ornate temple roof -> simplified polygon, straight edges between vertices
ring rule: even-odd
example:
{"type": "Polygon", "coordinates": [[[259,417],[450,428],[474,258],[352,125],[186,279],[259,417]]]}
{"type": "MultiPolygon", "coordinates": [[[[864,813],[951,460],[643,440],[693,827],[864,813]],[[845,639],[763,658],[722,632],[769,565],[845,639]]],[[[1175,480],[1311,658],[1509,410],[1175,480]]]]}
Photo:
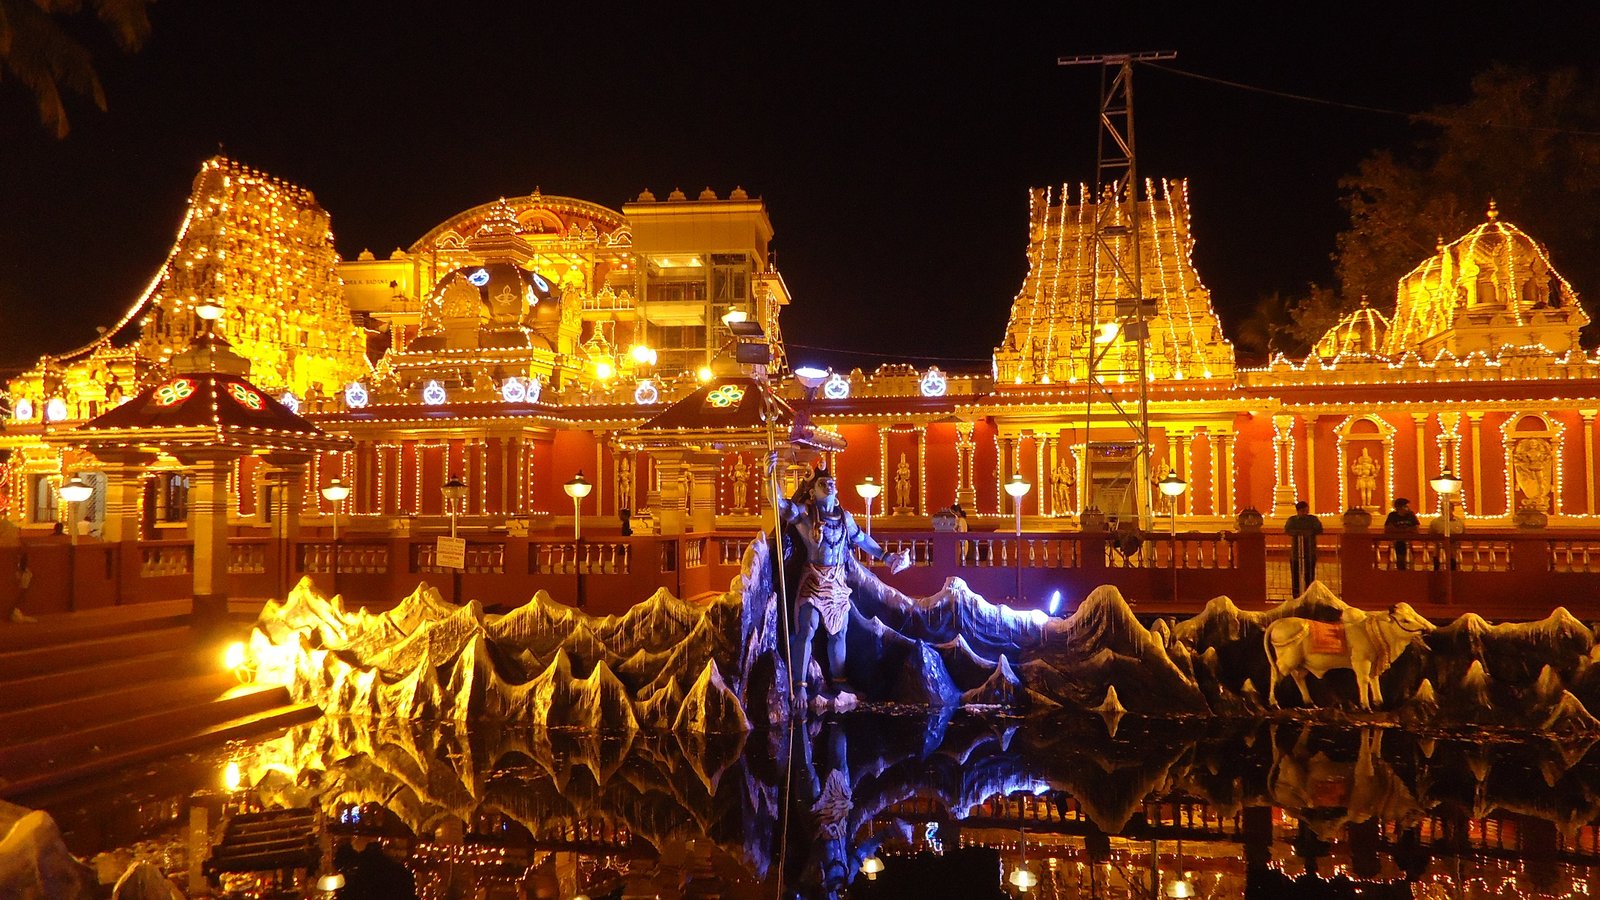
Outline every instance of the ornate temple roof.
{"type": "Polygon", "coordinates": [[[1364,298],[1359,307],[1346,314],[1318,340],[1313,349],[1313,354],[1327,360],[1377,357],[1383,355],[1390,322],[1382,313],[1368,305],[1364,298]]]}
{"type": "Polygon", "coordinates": [[[174,375],[150,385],[124,403],[59,436],[52,442],[97,448],[133,447],[172,452],[210,449],[315,451],[348,449],[351,440],[326,433],[247,381],[248,363],[232,351],[224,340],[203,333],[175,360],[174,375]]]}
{"type": "Polygon", "coordinates": [[[1577,330],[1589,322],[1571,285],[1553,268],[1546,248],[1517,227],[1500,219],[1498,207],[1491,201],[1485,221],[1451,243],[1440,242],[1436,253],[1401,279],[1398,285],[1395,317],[1386,342],[1386,352],[1393,357],[1412,351],[1429,359],[1446,349],[1459,358],[1475,352],[1495,354],[1503,347],[1542,347],[1544,351],[1561,355],[1577,347],[1577,330]]]}
{"type": "Polygon", "coordinates": [[[1095,370],[1102,375],[1135,372],[1140,343],[1145,347],[1147,372],[1154,381],[1230,377],[1234,369],[1233,348],[1223,335],[1209,295],[1191,261],[1193,242],[1186,180],[1146,182],[1144,199],[1098,197],[1080,184],[1077,204],[1071,203],[1067,185],[1055,199],[1050,189],[1034,189],[1030,196],[1029,272],[1014,301],[1004,340],[994,355],[999,385],[1073,382],[1086,377],[1090,355],[1104,353],[1095,370]],[[1118,319],[1118,299],[1132,300],[1128,280],[1118,274],[1118,261],[1132,269],[1134,234],[1139,237],[1137,273],[1144,297],[1155,301],[1147,341],[1118,338],[1098,344],[1099,328],[1118,319]],[[1096,221],[1102,231],[1098,246],[1095,236],[1096,221]]]}
{"type": "Polygon", "coordinates": [[[845,441],[837,432],[811,424],[781,397],[769,394],[763,384],[752,377],[741,375],[714,378],[645,422],[619,436],[620,442],[633,447],[649,446],[662,441],[669,445],[699,444],[723,449],[760,447],[766,444],[766,410],[771,408],[773,425],[779,445],[798,445],[825,451],[844,449],[845,441]]]}

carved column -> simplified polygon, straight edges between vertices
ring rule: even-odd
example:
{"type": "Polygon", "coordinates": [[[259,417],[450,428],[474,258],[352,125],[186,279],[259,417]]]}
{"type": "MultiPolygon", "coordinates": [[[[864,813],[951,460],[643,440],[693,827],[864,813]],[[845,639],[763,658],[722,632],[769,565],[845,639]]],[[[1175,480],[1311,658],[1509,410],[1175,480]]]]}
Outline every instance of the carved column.
{"type": "Polygon", "coordinates": [[[136,452],[116,453],[97,451],[94,456],[106,464],[104,471],[106,477],[105,516],[102,533],[107,543],[134,542],[140,540],[146,469],[157,460],[157,454],[136,452]]]}
{"type": "Polygon", "coordinates": [[[1311,513],[1315,514],[1318,509],[1316,500],[1315,427],[1317,419],[1316,415],[1307,415],[1302,417],[1305,449],[1305,500],[1309,504],[1311,513]]]}
{"type": "Polygon", "coordinates": [[[267,478],[276,485],[282,499],[277,500],[278,508],[272,512],[278,517],[277,536],[287,541],[291,545],[297,538],[304,505],[305,481],[305,471],[311,455],[307,453],[283,451],[275,451],[264,456],[269,468],[267,478]]]}
{"type": "Polygon", "coordinates": [[[1293,473],[1294,459],[1292,453],[1294,417],[1290,415],[1274,415],[1273,420],[1276,482],[1273,497],[1273,516],[1287,517],[1294,514],[1295,493],[1293,473]]]}
{"type": "Polygon", "coordinates": [[[1430,493],[1426,465],[1425,425],[1427,418],[1427,413],[1411,413],[1414,424],[1414,453],[1416,462],[1417,488],[1415,494],[1417,511],[1427,510],[1427,500],[1430,493]]]}
{"type": "MultiPolygon", "coordinates": [[[[1193,434],[1183,430],[1169,429],[1167,433],[1173,471],[1186,482],[1190,482],[1190,457],[1193,434]]],[[[1174,510],[1176,514],[1190,514],[1193,510],[1192,498],[1194,490],[1191,482],[1189,489],[1175,499],[1174,510]]]]}
{"type": "Polygon", "coordinates": [[[1480,412],[1468,412],[1471,435],[1472,477],[1472,492],[1469,498],[1469,509],[1475,514],[1484,514],[1483,488],[1482,443],[1481,425],[1484,413],[1480,412]]]}
{"type": "MultiPolygon", "coordinates": [[[[1440,428],[1439,444],[1442,458],[1451,472],[1461,478],[1460,457],[1460,442],[1459,427],[1461,415],[1459,412],[1440,412],[1437,416],[1440,428]]],[[[1454,501],[1460,509],[1465,509],[1476,489],[1476,485],[1463,484],[1460,495],[1454,501]]],[[[1443,502],[1440,506],[1442,512],[1443,502]]]]}
{"type": "Polygon", "coordinates": [[[1225,516],[1232,514],[1233,470],[1232,452],[1233,432],[1216,431],[1211,433],[1214,463],[1213,507],[1216,515],[1225,516]]]}
{"type": "Polygon", "coordinates": [[[687,498],[683,497],[681,476],[685,471],[685,451],[666,450],[651,454],[655,464],[653,469],[656,480],[656,490],[652,492],[652,506],[658,526],[658,533],[664,536],[680,535],[686,532],[688,523],[685,511],[687,498]]]}
{"type": "Polygon", "coordinates": [[[1596,482],[1594,468],[1596,463],[1594,448],[1594,428],[1596,417],[1600,414],[1600,410],[1590,409],[1579,410],[1582,421],[1584,434],[1584,452],[1583,467],[1586,478],[1586,512],[1590,515],[1595,515],[1597,508],[1595,493],[1596,482]]]}
{"type": "Polygon", "coordinates": [[[690,475],[689,518],[690,531],[698,532],[709,532],[715,530],[716,500],[721,464],[721,454],[714,452],[693,453],[685,463],[690,475]]]}
{"type": "Polygon", "coordinates": [[[969,513],[976,511],[976,495],[974,479],[974,463],[975,443],[973,434],[974,430],[974,422],[960,422],[956,424],[957,448],[957,502],[969,513]]]}
{"type": "Polygon", "coordinates": [[[188,522],[192,549],[193,614],[197,620],[218,621],[226,615],[229,554],[227,530],[228,475],[232,462],[241,455],[238,451],[216,450],[180,454],[179,459],[189,470],[188,522]]]}

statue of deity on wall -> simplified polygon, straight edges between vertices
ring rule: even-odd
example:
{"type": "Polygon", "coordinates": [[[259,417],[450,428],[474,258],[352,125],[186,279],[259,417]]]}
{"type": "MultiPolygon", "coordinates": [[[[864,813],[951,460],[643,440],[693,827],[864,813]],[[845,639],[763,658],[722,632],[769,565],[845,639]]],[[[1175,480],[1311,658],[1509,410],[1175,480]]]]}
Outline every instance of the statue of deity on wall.
{"type": "Polygon", "coordinates": [[[1363,447],[1360,456],[1350,464],[1349,469],[1352,479],[1353,492],[1357,501],[1356,505],[1365,508],[1374,508],[1374,497],[1378,488],[1378,477],[1382,471],[1379,463],[1371,456],[1369,448],[1363,447]]]}
{"type": "Polygon", "coordinates": [[[1051,477],[1052,512],[1058,515],[1065,514],[1071,510],[1073,490],[1076,484],[1076,474],[1070,460],[1064,456],[1058,456],[1051,477]]]}
{"type": "Polygon", "coordinates": [[[1554,455],[1549,440],[1542,438],[1524,438],[1516,442],[1512,451],[1513,469],[1516,485],[1523,497],[1520,507],[1545,511],[1549,510],[1554,483],[1554,455]]]}
{"type": "Polygon", "coordinates": [[[618,509],[624,509],[633,510],[634,469],[631,454],[623,454],[618,457],[617,466],[617,486],[616,490],[618,509]]]}
{"type": "Polygon", "coordinates": [[[732,475],[732,503],[733,511],[740,513],[746,512],[748,503],[749,477],[749,468],[744,458],[741,454],[737,459],[732,475]]]}
{"type": "Polygon", "coordinates": [[[911,495],[911,471],[907,460],[906,453],[901,452],[895,474],[895,513],[902,515],[911,514],[913,509],[913,499],[911,495]]]}

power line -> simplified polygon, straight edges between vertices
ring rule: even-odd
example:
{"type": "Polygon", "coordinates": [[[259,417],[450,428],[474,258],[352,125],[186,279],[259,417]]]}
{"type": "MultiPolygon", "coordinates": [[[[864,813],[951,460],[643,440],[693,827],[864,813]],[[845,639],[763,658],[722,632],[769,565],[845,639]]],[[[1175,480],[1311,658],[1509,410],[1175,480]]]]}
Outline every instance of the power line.
{"type": "Polygon", "coordinates": [[[1600,137],[1600,131],[1543,126],[1510,124],[1491,121],[1481,121],[1422,112],[1408,112],[1391,108],[1352,103],[1290,92],[1211,76],[1153,62],[1145,62],[1144,65],[1176,75],[1250,92],[1291,100],[1349,110],[1397,117],[1443,125],[1457,124],[1506,130],[1593,137],[1600,137]]]}

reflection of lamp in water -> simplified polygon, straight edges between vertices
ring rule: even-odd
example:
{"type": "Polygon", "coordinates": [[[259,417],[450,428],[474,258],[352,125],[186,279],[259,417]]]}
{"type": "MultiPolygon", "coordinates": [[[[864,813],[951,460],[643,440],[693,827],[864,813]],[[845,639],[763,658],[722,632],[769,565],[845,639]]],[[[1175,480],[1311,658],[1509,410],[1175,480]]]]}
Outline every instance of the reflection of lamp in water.
{"type": "Polygon", "coordinates": [[[1175,609],[1179,599],[1178,584],[1178,563],[1176,539],[1177,535],[1177,498],[1187,490],[1187,483],[1173,470],[1158,483],[1159,491],[1170,500],[1169,516],[1171,520],[1171,554],[1173,601],[1175,609]]]}
{"type": "Polygon", "coordinates": [[[866,533],[870,538],[871,534],[872,505],[874,500],[881,494],[882,486],[876,483],[872,476],[866,476],[862,482],[855,485],[856,492],[866,503],[866,533]]]}
{"type": "Polygon", "coordinates": [[[1020,859],[1017,867],[1010,874],[1008,878],[1009,883],[1020,893],[1026,893],[1038,884],[1038,877],[1031,871],[1026,858],[1026,835],[1025,830],[1019,830],[1019,846],[1020,859]]]}
{"type": "Polygon", "coordinates": [[[1190,873],[1184,871],[1182,867],[1182,846],[1180,838],[1177,843],[1177,865],[1178,873],[1172,882],[1167,885],[1164,892],[1167,897],[1176,900],[1187,900],[1196,896],[1196,891],[1190,879],[1190,873]]]}
{"type": "Polygon", "coordinates": [[[878,875],[884,870],[885,866],[883,860],[874,855],[863,858],[859,869],[868,880],[875,880],[878,875]]]}
{"type": "Polygon", "coordinates": [[[1014,474],[1004,486],[1005,491],[1013,500],[1015,516],[1017,601],[1020,605],[1023,596],[1022,585],[1022,498],[1028,494],[1031,489],[1031,483],[1025,480],[1022,474],[1019,472],[1014,474]]]}

